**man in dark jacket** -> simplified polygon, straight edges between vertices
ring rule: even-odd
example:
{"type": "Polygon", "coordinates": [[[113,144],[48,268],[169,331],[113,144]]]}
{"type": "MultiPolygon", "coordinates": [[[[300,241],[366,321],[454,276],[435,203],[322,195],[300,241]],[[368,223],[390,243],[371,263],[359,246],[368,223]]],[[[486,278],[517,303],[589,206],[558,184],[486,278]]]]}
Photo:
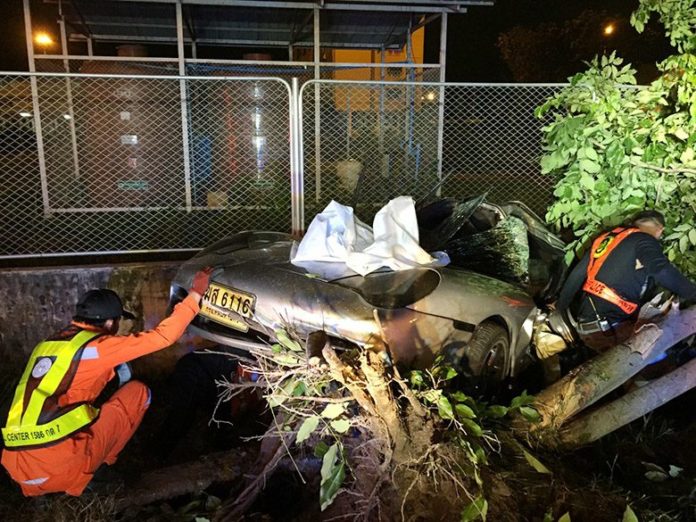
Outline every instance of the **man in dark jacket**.
{"type": "Polygon", "coordinates": [[[628,227],[619,227],[596,238],[591,247],[571,273],[563,286],[556,308],[561,312],[570,311],[577,322],[576,331],[585,345],[596,350],[604,350],[623,342],[632,335],[641,305],[648,301],[655,286],[663,287],[685,300],[696,300],[696,286],[679,272],[666,258],[658,241],[662,235],[665,223],[663,215],[656,211],[643,211],[636,215],[628,227]]]}

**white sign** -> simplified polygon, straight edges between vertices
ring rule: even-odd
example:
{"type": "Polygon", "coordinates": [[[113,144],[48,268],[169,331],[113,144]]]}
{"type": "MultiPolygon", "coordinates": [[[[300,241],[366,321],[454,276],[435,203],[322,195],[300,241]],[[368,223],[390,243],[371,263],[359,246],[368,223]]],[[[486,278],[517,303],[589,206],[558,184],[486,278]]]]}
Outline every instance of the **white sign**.
{"type": "Polygon", "coordinates": [[[40,378],[47,374],[50,369],[52,365],[52,360],[47,357],[41,357],[36,363],[32,371],[32,377],[36,378],[40,378]]]}
{"type": "Polygon", "coordinates": [[[121,135],[120,140],[122,145],[137,145],[138,143],[138,139],[137,135],[121,135]]]}

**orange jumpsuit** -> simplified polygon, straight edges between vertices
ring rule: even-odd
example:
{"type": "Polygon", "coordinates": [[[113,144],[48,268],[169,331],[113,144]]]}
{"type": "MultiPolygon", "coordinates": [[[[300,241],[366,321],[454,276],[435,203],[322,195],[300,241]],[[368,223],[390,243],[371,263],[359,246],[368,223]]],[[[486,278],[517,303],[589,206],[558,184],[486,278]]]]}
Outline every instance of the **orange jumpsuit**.
{"type": "MultiPolygon", "coordinates": [[[[1,462],[14,480],[19,483],[24,495],[33,496],[56,492],[64,492],[71,495],[80,495],[91,480],[94,473],[102,463],[113,464],[121,451],[138,427],[150,402],[150,389],[141,382],[131,381],[122,386],[102,407],[98,419],[88,427],[53,445],[33,449],[3,450],[1,462]]],[[[91,403],[99,396],[109,380],[115,376],[114,368],[120,364],[167,347],[178,340],[199,310],[199,304],[193,296],[189,296],[176,306],[172,314],[161,322],[155,329],[126,336],[105,335],[87,343],[70,388],[59,399],[59,404],[63,406],[86,402],[91,403]]],[[[95,330],[89,325],[73,322],[81,329],[95,330]]]]}

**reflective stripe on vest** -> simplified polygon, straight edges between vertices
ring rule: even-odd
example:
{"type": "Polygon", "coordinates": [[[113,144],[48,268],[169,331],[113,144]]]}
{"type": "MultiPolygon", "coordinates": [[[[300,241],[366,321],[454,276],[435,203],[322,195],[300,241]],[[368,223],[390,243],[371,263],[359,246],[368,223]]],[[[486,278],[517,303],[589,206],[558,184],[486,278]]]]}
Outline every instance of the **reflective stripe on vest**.
{"type": "Polygon", "coordinates": [[[72,382],[82,351],[87,343],[97,337],[101,333],[81,330],[68,341],[45,341],[38,344],[32,353],[21,379],[15,391],[14,397],[9,413],[6,427],[1,430],[6,448],[36,447],[56,442],[78,431],[91,423],[98,416],[99,410],[88,404],[83,404],[61,408],[56,405],[56,393],[62,382],[62,394],[67,390],[72,382]],[[54,407],[54,411],[47,411],[47,401],[54,407]],[[29,390],[30,395],[27,401],[26,396],[29,390]]]}
{"type": "Polygon", "coordinates": [[[583,290],[588,293],[611,303],[618,307],[625,313],[629,315],[633,314],[639,305],[623,298],[615,291],[602,282],[597,280],[596,276],[611,252],[627,237],[632,234],[641,231],[637,228],[617,228],[609,232],[605,233],[599,236],[593,243],[591,248],[586,280],[583,286],[583,290]]]}

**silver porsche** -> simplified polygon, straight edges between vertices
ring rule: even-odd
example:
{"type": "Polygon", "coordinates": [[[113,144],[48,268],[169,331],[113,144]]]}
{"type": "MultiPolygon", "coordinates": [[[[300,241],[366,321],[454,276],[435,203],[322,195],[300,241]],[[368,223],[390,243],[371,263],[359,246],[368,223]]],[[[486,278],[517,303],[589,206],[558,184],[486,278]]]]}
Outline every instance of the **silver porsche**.
{"type": "Polygon", "coordinates": [[[542,221],[520,202],[496,206],[478,198],[465,201],[441,200],[418,208],[421,245],[431,250],[446,250],[452,261],[448,266],[394,271],[384,269],[362,276],[337,263],[317,264],[311,272],[290,262],[294,238],[281,232],[255,231],[240,232],[201,251],[181,267],[172,283],[170,306],[184,299],[195,272],[206,265],[215,267],[210,286],[190,329],[193,333],[222,344],[244,349],[266,341],[281,327],[306,341],[319,333],[347,346],[382,346],[395,364],[410,368],[427,368],[440,353],[464,374],[497,381],[518,374],[529,360],[530,341],[544,303],[552,300],[564,276],[563,243],[545,228],[542,221]]]}

